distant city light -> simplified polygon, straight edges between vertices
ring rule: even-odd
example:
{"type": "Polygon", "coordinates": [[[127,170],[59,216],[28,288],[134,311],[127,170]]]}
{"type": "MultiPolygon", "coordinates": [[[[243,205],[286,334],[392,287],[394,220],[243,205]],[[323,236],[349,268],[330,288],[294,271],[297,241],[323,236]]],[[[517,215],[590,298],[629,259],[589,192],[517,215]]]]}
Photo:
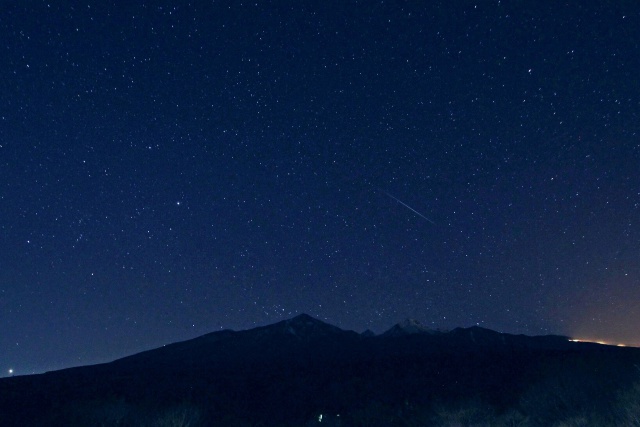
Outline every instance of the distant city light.
{"type": "Polygon", "coordinates": [[[625,347],[629,346],[627,344],[619,343],[612,343],[601,341],[597,341],[582,339],[569,339],[569,341],[573,342],[594,343],[602,345],[616,346],[621,347],[625,347]]]}

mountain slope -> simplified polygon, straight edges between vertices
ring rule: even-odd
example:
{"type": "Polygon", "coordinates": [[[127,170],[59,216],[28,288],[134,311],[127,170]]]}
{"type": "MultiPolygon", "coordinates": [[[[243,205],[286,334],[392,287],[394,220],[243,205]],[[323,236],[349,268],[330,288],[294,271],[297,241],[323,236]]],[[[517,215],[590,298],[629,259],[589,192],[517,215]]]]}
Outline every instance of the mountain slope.
{"type": "MultiPolygon", "coordinates": [[[[437,414],[434,403],[451,404],[480,400],[497,411],[516,408],[532,418],[537,412],[524,404],[537,387],[557,389],[558,378],[578,409],[595,396],[604,404],[615,399],[621,388],[630,387],[640,361],[639,350],[570,342],[566,337],[553,336],[537,337],[504,334],[477,327],[455,329],[447,333],[424,330],[407,321],[398,333],[368,336],[342,330],[306,315],[301,315],[292,319],[245,331],[221,331],[137,354],[105,364],[0,380],[0,426],[22,425],[91,425],[105,412],[121,414],[119,425],[142,425],[151,414],[161,414],[168,408],[196,408],[202,425],[313,425],[320,413],[343,414],[341,425],[354,425],[363,412],[392,408],[390,418],[417,417],[419,413],[437,414]]],[[[548,408],[541,414],[554,412],[548,408]]]]}

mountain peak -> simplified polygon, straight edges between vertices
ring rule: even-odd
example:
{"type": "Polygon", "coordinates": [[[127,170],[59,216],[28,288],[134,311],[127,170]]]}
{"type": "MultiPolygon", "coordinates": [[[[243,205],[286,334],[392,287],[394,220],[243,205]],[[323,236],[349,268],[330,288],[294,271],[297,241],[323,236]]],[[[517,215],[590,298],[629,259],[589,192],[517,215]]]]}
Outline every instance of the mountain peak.
{"type": "Polygon", "coordinates": [[[435,334],[440,333],[439,331],[429,328],[423,325],[415,319],[408,318],[403,321],[395,325],[381,335],[386,336],[401,336],[415,334],[435,334]]]}
{"type": "Polygon", "coordinates": [[[302,313],[290,319],[283,321],[288,327],[292,327],[296,329],[301,329],[307,331],[318,329],[328,329],[340,330],[335,326],[331,325],[315,318],[305,313],[302,313]]]}
{"type": "Polygon", "coordinates": [[[290,319],[284,320],[277,323],[260,328],[259,329],[265,332],[288,335],[294,336],[301,339],[307,339],[311,337],[324,336],[338,333],[342,333],[346,332],[335,326],[329,324],[303,313],[296,316],[290,319]]]}
{"type": "Polygon", "coordinates": [[[325,323],[320,321],[305,313],[302,313],[292,318],[287,320],[287,322],[294,323],[314,323],[316,322],[321,323],[325,323]]]}

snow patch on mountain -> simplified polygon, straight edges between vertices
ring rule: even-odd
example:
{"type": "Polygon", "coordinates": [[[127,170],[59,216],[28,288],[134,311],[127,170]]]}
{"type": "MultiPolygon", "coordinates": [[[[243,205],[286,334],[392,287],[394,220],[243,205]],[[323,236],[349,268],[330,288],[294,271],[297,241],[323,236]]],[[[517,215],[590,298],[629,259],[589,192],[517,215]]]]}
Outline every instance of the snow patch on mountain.
{"type": "Polygon", "coordinates": [[[440,334],[444,332],[436,329],[429,328],[423,325],[418,321],[414,319],[409,318],[395,325],[391,328],[382,334],[382,336],[402,336],[414,334],[427,334],[431,335],[440,334]]]}

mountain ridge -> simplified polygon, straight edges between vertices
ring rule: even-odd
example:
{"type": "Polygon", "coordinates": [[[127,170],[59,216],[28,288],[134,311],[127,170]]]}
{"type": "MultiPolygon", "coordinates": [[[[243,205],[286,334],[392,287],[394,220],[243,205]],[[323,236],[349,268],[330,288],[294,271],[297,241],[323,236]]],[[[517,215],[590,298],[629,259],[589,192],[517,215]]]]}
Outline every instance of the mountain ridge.
{"type": "Polygon", "coordinates": [[[348,414],[351,423],[334,425],[375,425],[357,419],[365,404],[375,413],[386,407],[392,408],[392,415],[377,414],[380,419],[417,416],[416,408],[438,415],[432,402],[467,402],[471,399],[480,399],[495,408],[515,407],[532,417],[532,410],[517,405],[538,387],[557,387],[555,378],[562,377],[562,387],[570,387],[571,399],[615,399],[621,387],[630,387],[640,361],[640,349],[608,346],[570,341],[568,337],[550,335],[533,336],[507,334],[476,326],[443,332],[424,328],[416,321],[399,322],[400,333],[373,335],[344,330],[307,315],[301,315],[272,324],[240,331],[223,330],[138,353],[103,364],[71,368],[39,374],[0,379],[0,426],[142,425],[139,418],[187,403],[199,411],[203,425],[324,426],[328,421],[318,425],[318,414],[348,414]],[[128,408],[119,424],[94,418],[113,413],[115,404],[128,408]]]}

